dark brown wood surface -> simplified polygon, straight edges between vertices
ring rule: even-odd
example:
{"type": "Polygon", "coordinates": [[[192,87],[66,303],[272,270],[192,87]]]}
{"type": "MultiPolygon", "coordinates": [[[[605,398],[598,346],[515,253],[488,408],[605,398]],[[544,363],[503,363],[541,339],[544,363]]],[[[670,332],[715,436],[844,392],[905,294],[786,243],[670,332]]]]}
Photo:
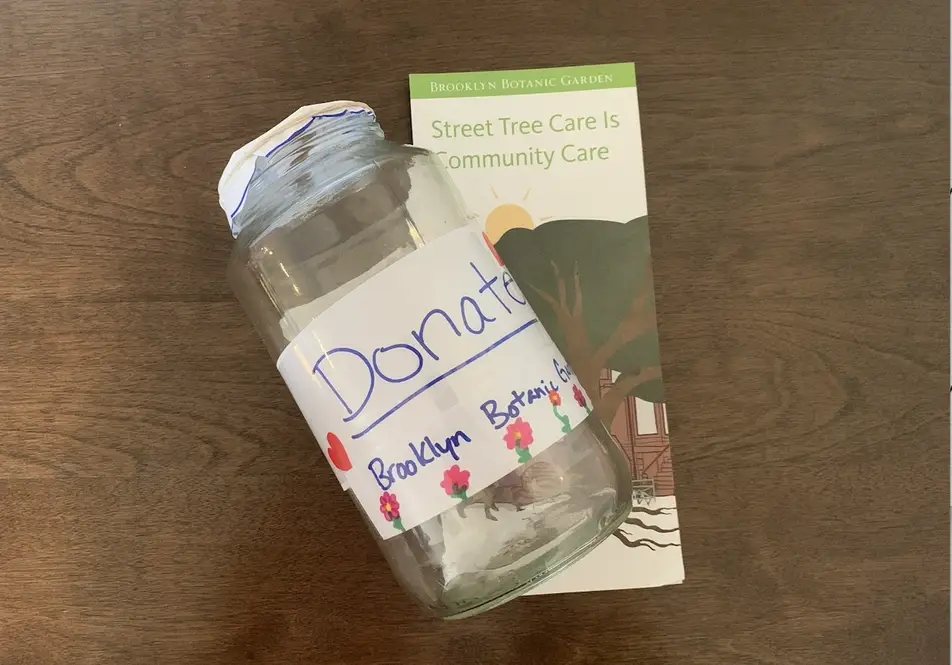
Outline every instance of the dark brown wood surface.
{"type": "Polygon", "coordinates": [[[0,648],[0,665],[313,663],[544,664],[925,665],[949,662],[948,364],[948,5],[943,2],[752,2],[428,2],[192,0],[0,0],[0,648]],[[407,73],[628,61],[637,61],[662,344],[688,581],[675,588],[523,599],[471,621],[443,623],[424,618],[403,596],[322,458],[272,364],[223,280],[231,239],[217,203],[216,181],[231,151],[301,105],[336,98],[361,99],[374,106],[391,137],[408,139],[407,73]]]}

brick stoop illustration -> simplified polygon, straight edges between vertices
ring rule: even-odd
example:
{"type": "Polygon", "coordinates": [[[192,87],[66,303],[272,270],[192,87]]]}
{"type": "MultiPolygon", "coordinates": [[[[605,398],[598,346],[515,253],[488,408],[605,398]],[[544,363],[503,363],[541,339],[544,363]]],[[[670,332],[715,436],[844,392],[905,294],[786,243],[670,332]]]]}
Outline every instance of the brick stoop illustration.
{"type": "MultiPolygon", "coordinates": [[[[654,496],[674,496],[674,478],[665,405],[661,403],[652,403],[630,396],[623,401],[612,422],[610,429],[613,436],[628,458],[635,485],[642,486],[638,481],[651,480],[654,496]]],[[[612,372],[603,369],[600,375],[599,388],[603,395],[613,384],[612,372]]]]}

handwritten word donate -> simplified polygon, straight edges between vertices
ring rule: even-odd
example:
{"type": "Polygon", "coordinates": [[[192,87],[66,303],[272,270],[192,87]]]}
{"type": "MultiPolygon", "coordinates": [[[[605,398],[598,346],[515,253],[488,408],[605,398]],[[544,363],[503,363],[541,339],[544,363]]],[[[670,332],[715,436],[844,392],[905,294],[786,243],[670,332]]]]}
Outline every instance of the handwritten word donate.
{"type": "Polygon", "coordinates": [[[337,346],[326,351],[314,363],[312,373],[333,393],[340,405],[342,423],[349,423],[360,417],[357,425],[360,429],[350,437],[358,440],[412,400],[537,322],[524,297],[507,271],[487,278],[473,262],[469,262],[463,279],[455,277],[466,290],[453,300],[427,310],[409,330],[381,331],[381,335],[392,335],[392,339],[371,348],[356,348],[352,346],[337,346]],[[394,401],[393,390],[383,391],[383,387],[406,384],[406,392],[394,401]],[[375,399],[381,392],[386,392],[386,399],[375,399]]]}

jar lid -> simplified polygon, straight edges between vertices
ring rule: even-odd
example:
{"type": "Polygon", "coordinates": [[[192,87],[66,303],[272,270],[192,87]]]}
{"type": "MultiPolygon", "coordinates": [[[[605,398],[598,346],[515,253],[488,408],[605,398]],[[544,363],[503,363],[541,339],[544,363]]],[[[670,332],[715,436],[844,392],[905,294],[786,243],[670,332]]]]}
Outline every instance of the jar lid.
{"type": "Polygon", "coordinates": [[[350,101],[335,101],[302,107],[271,129],[234,152],[225,168],[219,181],[218,189],[220,205],[227,216],[233,235],[237,235],[234,219],[244,204],[247,192],[259,164],[318,121],[355,115],[368,115],[375,119],[374,111],[366,104],[350,101]]]}

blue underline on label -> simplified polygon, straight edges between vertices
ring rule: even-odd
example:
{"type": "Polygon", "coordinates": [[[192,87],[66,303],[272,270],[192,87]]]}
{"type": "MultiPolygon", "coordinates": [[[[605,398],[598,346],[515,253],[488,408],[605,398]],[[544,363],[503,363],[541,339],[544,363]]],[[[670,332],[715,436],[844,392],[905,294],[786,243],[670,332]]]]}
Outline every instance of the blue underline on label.
{"type": "Polygon", "coordinates": [[[372,422],[364,429],[351,436],[352,439],[358,439],[362,437],[409,402],[427,390],[473,362],[484,356],[510,339],[537,323],[538,319],[532,319],[508,333],[477,353],[436,377],[432,379],[415,391],[400,401],[372,422]]]}

